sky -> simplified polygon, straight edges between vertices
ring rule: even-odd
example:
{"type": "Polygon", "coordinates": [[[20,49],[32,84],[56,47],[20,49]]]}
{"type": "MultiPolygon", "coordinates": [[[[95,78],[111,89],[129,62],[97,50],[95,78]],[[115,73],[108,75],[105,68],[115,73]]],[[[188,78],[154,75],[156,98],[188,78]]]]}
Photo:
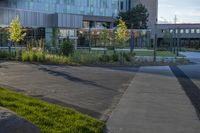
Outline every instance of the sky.
{"type": "Polygon", "coordinates": [[[200,0],[157,0],[159,1],[158,12],[158,19],[159,23],[174,23],[175,14],[177,17],[177,23],[200,23],[200,0]]]}

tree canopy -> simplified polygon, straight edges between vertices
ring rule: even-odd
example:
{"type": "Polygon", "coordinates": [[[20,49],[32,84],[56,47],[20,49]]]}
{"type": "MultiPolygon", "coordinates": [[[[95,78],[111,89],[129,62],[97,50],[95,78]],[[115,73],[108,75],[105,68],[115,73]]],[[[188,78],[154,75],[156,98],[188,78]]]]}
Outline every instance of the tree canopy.
{"type": "Polygon", "coordinates": [[[23,41],[26,35],[26,33],[24,33],[22,27],[18,16],[14,18],[10,24],[10,26],[8,32],[9,30],[9,40],[15,43],[19,43],[19,42],[23,41]]]}
{"type": "Polygon", "coordinates": [[[121,12],[119,13],[119,17],[123,19],[126,23],[127,26],[130,30],[130,28],[139,29],[144,29],[148,28],[147,25],[149,15],[148,11],[144,5],[140,4],[138,4],[138,5],[130,10],[129,10],[126,12],[121,12]]]}
{"type": "Polygon", "coordinates": [[[115,33],[116,40],[120,45],[124,45],[125,43],[129,38],[127,27],[125,23],[122,19],[121,17],[119,20],[119,24],[117,25],[117,29],[115,33]]]}

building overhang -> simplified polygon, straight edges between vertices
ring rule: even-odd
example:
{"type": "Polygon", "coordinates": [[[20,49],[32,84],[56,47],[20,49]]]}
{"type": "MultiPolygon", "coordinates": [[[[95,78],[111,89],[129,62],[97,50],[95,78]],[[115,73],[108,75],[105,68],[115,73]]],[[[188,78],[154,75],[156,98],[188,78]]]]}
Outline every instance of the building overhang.
{"type": "Polygon", "coordinates": [[[115,22],[115,19],[111,17],[99,16],[87,15],[83,15],[83,20],[86,21],[90,21],[103,22],[108,22],[112,23],[115,22]]]}
{"type": "Polygon", "coordinates": [[[82,15],[70,14],[65,14],[57,13],[53,14],[49,13],[37,12],[30,11],[17,9],[7,8],[0,7],[0,24],[6,25],[10,25],[11,21],[17,16],[19,16],[20,21],[24,28],[25,27],[43,27],[47,28],[50,27],[69,28],[73,28],[75,29],[82,28],[83,22],[83,16],[82,15]]]}

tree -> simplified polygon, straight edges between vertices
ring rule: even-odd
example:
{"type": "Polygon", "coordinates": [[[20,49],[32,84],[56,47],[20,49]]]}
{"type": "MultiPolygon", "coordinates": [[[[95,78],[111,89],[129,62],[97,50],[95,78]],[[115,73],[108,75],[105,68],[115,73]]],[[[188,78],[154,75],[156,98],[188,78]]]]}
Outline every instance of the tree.
{"type": "Polygon", "coordinates": [[[58,28],[54,27],[52,33],[52,44],[54,48],[58,43],[58,39],[60,34],[60,30],[58,28]]]}
{"type": "Polygon", "coordinates": [[[144,5],[140,4],[138,4],[138,5],[130,10],[126,11],[128,12],[123,12],[119,13],[119,17],[121,17],[126,23],[128,28],[131,29],[131,28],[138,29],[144,29],[148,28],[147,25],[149,15],[148,11],[144,5]]]}
{"type": "Polygon", "coordinates": [[[120,44],[118,45],[124,45],[125,43],[129,38],[128,32],[126,24],[122,19],[121,17],[119,20],[119,25],[118,23],[117,28],[115,34],[116,41],[120,44]]]}
{"type": "Polygon", "coordinates": [[[20,22],[20,21],[18,16],[14,18],[10,24],[9,31],[8,29],[9,35],[9,40],[17,44],[18,44],[22,41],[23,41],[26,35],[25,31],[24,33],[20,22]]]}
{"type": "Polygon", "coordinates": [[[163,43],[166,45],[171,47],[172,39],[173,38],[172,34],[168,31],[167,30],[164,34],[163,39],[163,43]]]}
{"type": "Polygon", "coordinates": [[[68,37],[67,39],[65,39],[62,43],[61,47],[61,51],[62,55],[67,56],[72,55],[74,52],[74,46],[72,42],[68,37]]]}
{"type": "MultiPolygon", "coordinates": [[[[110,34],[108,30],[105,29],[101,31],[100,34],[100,40],[102,44],[104,47],[104,48],[106,48],[106,44],[108,44],[110,41],[110,34]]],[[[104,54],[106,51],[106,49],[105,49],[104,50],[104,54]]]]}

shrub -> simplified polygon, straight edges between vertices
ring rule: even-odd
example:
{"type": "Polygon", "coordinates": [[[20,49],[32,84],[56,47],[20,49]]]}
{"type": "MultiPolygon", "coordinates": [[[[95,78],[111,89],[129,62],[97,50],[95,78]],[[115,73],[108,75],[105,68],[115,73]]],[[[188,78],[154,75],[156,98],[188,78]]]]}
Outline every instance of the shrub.
{"type": "Polygon", "coordinates": [[[29,55],[28,51],[23,51],[22,53],[21,60],[24,61],[31,61],[29,59],[29,55]]]}
{"type": "Polygon", "coordinates": [[[9,53],[6,51],[0,51],[0,58],[6,59],[4,58],[9,58],[9,53]]]}
{"type": "Polygon", "coordinates": [[[45,61],[45,53],[43,52],[36,52],[34,55],[34,57],[37,59],[34,59],[34,61],[41,62],[45,61]]]}
{"type": "Polygon", "coordinates": [[[125,60],[128,62],[130,62],[135,55],[134,53],[124,53],[124,55],[123,55],[125,60]]]}
{"type": "Polygon", "coordinates": [[[119,60],[119,54],[115,53],[112,55],[112,59],[114,62],[118,62],[119,60]]]}
{"type": "Polygon", "coordinates": [[[57,55],[47,54],[45,55],[45,59],[48,63],[49,62],[56,64],[71,64],[71,61],[69,57],[61,56],[57,55]]]}
{"type": "Polygon", "coordinates": [[[74,46],[72,42],[68,39],[66,40],[64,40],[61,46],[61,51],[62,55],[68,56],[73,54],[74,52],[74,46]]]}
{"type": "Polygon", "coordinates": [[[104,62],[110,62],[111,59],[109,55],[105,54],[106,55],[103,55],[99,57],[99,61],[104,62]]]}
{"type": "Polygon", "coordinates": [[[10,52],[7,50],[0,50],[0,58],[3,59],[15,59],[16,55],[15,56],[15,52],[11,51],[10,52]]]}

